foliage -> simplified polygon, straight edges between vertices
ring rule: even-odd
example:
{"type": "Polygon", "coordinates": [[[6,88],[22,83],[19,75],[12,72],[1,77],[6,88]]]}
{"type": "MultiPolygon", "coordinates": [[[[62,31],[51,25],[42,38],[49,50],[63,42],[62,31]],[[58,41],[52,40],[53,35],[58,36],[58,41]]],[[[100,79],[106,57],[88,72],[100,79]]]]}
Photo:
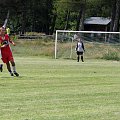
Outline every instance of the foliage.
{"type": "MultiPolygon", "coordinates": [[[[13,46],[11,45],[13,53],[18,56],[46,56],[50,58],[54,58],[55,53],[54,48],[55,50],[55,45],[54,40],[49,37],[49,38],[44,36],[40,38],[35,40],[36,39],[18,39],[14,41],[16,44],[16,46],[13,46]]],[[[85,42],[85,48],[86,50],[84,55],[85,59],[109,59],[113,60],[111,59],[116,60],[120,59],[120,48],[119,44],[118,46],[110,44],[98,43],[89,42],[85,42]]],[[[66,42],[62,42],[58,41],[57,57],[57,58],[61,58],[65,59],[66,58],[70,58],[71,46],[71,40],[69,39],[68,38],[66,42]]],[[[76,59],[76,52],[74,50],[76,43],[77,42],[74,42],[72,48],[72,59],[76,59]]],[[[35,32],[34,35],[36,34],[37,35],[35,32]]],[[[30,36],[30,33],[29,34],[30,36]]]]}
{"type": "Polygon", "coordinates": [[[120,58],[117,52],[115,52],[109,51],[108,53],[103,55],[103,59],[110,60],[115,60],[119,61],[120,59],[120,58]]]}
{"type": "Polygon", "coordinates": [[[43,32],[47,34],[53,34],[53,31],[54,33],[56,29],[63,29],[76,30],[79,26],[82,27],[81,24],[83,24],[83,20],[87,17],[94,16],[108,17],[112,19],[113,25],[111,25],[114,31],[119,31],[118,26],[119,28],[119,11],[120,7],[119,6],[120,2],[119,0],[113,1],[115,0],[24,0],[26,1],[20,0],[2,0],[0,3],[1,7],[0,8],[0,24],[2,25],[6,17],[7,11],[10,10],[10,18],[8,24],[12,31],[16,32],[20,32],[22,35],[23,33],[32,31],[35,32],[43,32]],[[114,13],[114,17],[113,19],[111,15],[114,13]],[[113,6],[113,2],[117,3],[113,6]],[[115,10],[110,9],[113,7],[114,9],[115,10]]]}

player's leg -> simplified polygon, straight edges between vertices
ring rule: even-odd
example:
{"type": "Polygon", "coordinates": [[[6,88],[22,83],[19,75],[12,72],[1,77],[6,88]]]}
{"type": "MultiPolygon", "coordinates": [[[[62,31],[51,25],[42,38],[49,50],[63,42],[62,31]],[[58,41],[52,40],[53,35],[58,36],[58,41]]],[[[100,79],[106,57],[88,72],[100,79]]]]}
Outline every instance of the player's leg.
{"type": "Polygon", "coordinates": [[[81,52],[81,61],[84,62],[83,57],[83,52],[81,52]]]}
{"type": "Polygon", "coordinates": [[[78,63],[79,61],[80,55],[78,55],[77,60],[78,63]]]}
{"type": "Polygon", "coordinates": [[[78,50],[77,53],[77,62],[79,62],[80,54],[78,50]]]}
{"type": "MultiPolygon", "coordinates": [[[[2,59],[2,61],[6,64],[8,72],[9,72],[11,76],[14,76],[12,72],[11,67],[9,61],[9,57],[5,56],[3,56],[2,59]]],[[[3,55],[4,55],[4,54],[3,53],[3,55]]]]}
{"type": "Polygon", "coordinates": [[[2,73],[3,69],[3,64],[0,64],[0,70],[2,73]]]}
{"type": "Polygon", "coordinates": [[[83,57],[83,52],[81,52],[79,53],[81,57],[81,61],[84,62],[83,57]]]}
{"type": "Polygon", "coordinates": [[[6,63],[7,69],[12,77],[13,76],[14,76],[11,69],[10,64],[9,62],[6,63]]]}
{"type": "Polygon", "coordinates": [[[14,75],[18,76],[20,75],[16,72],[16,68],[14,60],[12,53],[13,52],[11,52],[8,57],[8,59],[12,66],[12,68],[14,75]]]}
{"type": "Polygon", "coordinates": [[[81,61],[84,62],[83,57],[83,55],[81,55],[81,61]]]}
{"type": "Polygon", "coordinates": [[[16,71],[15,61],[14,63],[14,61],[10,61],[13,69],[13,72],[16,76],[20,76],[19,75],[16,71]]]}

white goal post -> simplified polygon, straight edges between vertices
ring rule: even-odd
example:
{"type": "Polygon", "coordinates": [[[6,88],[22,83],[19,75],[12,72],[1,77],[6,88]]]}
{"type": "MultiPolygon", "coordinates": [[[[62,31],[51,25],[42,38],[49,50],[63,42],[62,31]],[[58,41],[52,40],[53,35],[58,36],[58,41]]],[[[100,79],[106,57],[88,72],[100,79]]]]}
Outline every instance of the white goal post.
{"type": "MultiPolygon", "coordinates": [[[[78,34],[83,34],[87,35],[88,34],[92,37],[93,34],[100,36],[100,34],[103,34],[104,36],[104,42],[108,43],[106,42],[110,43],[109,42],[107,39],[108,35],[110,36],[111,35],[117,35],[119,37],[118,40],[119,38],[118,43],[120,43],[120,32],[114,32],[100,31],[78,31],[64,30],[56,30],[55,39],[55,60],[57,57],[58,41],[60,37],[61,40],[63,37],[63,35],[70,33],[68,34],[72,34],[73,35],[69,37],[71,40],[71,51],[70,55],[71,53],[70,57],[72,54],[72,44],[75,38],[75,36],[73,36],[77,33],[78,34]],[[60,34],[62,35],[59,35],[60,34]]],[[[113,39],[112,42],[115,42],[113,39]]],[[[93,40],[92,42],[94,42],[93,40]]]]}

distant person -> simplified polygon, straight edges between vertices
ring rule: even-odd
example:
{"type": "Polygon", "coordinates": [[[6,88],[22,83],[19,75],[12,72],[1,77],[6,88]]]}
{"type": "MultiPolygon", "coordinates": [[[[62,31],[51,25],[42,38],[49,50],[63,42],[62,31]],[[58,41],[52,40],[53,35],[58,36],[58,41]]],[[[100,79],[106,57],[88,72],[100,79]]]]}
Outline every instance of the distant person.
{"type": "Polygon", "coordinates": [[[9,72],[11,76],[15,76],[13,75],[18,76],[20,75],[16,72],[16,70],[15,64],[14,60],[10,46],[10,43],[14,45],[15,47],[15,43],[9,39],[11,38],[6,34],[4,33],[6,32],[5,28],[1,27],[0,30],[0,40],[1,48],[0,46],[1,51],[1,55],[2,59],[1,57],[2,60],[6,65],[9,72]],[[12,72],[10,64],[11,63],[13,71],[14,72],[12,72]]]}
{"type": "Polygon", "coordinates": [[[6,28],[6,31],[7,35],[10,35],[10,28],[8,28],[10,27],[6,28]]]}
{"type": "Polygon", "coordinates": [[[78,39],[78,36],[76,32],[73,37],[74,40],[78,39]]]}
{"type": "Polygon", "coordinates": [[[3,69],[3,64],[0,64],[0,70],[2,73],[3,69]]]}
{"type": "Polygon", "coordinates": [[[78,63],[81,55],[81,61],[84,62],[83,55],[83,54],[85,50],[84,45],[82,39],[79,38],[75,49],[76,49],[77,59],[77,61],[78,63]]]}
{"type": "Polygon", "coordinates": [[[14,41],[15,39],[15,42],[18,38],[16,34],[17,33],[14,33],[13,40],[14,41]]]}

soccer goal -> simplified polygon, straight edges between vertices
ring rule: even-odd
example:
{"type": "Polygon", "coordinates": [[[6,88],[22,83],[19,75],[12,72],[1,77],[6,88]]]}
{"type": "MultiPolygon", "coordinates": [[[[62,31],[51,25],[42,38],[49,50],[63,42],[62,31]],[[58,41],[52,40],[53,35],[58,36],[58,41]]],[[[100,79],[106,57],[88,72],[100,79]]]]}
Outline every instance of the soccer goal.
{"type": "Polygon", "coordinates": [[[76,53],[75,48],[77,43],[77,39],[79,38],[82,39],[85,45],[86,52],[85,53],[85,57],[88,58],[94,58],[101,57],[104,55],[102,54],[107,54],[109,52],[120,52],[120,32],[112,32],[94,31],[78,31],[60,30],[56,30],[55,41],[55,59],[58,58],[72,59],[76,59],[76,53]]]}

